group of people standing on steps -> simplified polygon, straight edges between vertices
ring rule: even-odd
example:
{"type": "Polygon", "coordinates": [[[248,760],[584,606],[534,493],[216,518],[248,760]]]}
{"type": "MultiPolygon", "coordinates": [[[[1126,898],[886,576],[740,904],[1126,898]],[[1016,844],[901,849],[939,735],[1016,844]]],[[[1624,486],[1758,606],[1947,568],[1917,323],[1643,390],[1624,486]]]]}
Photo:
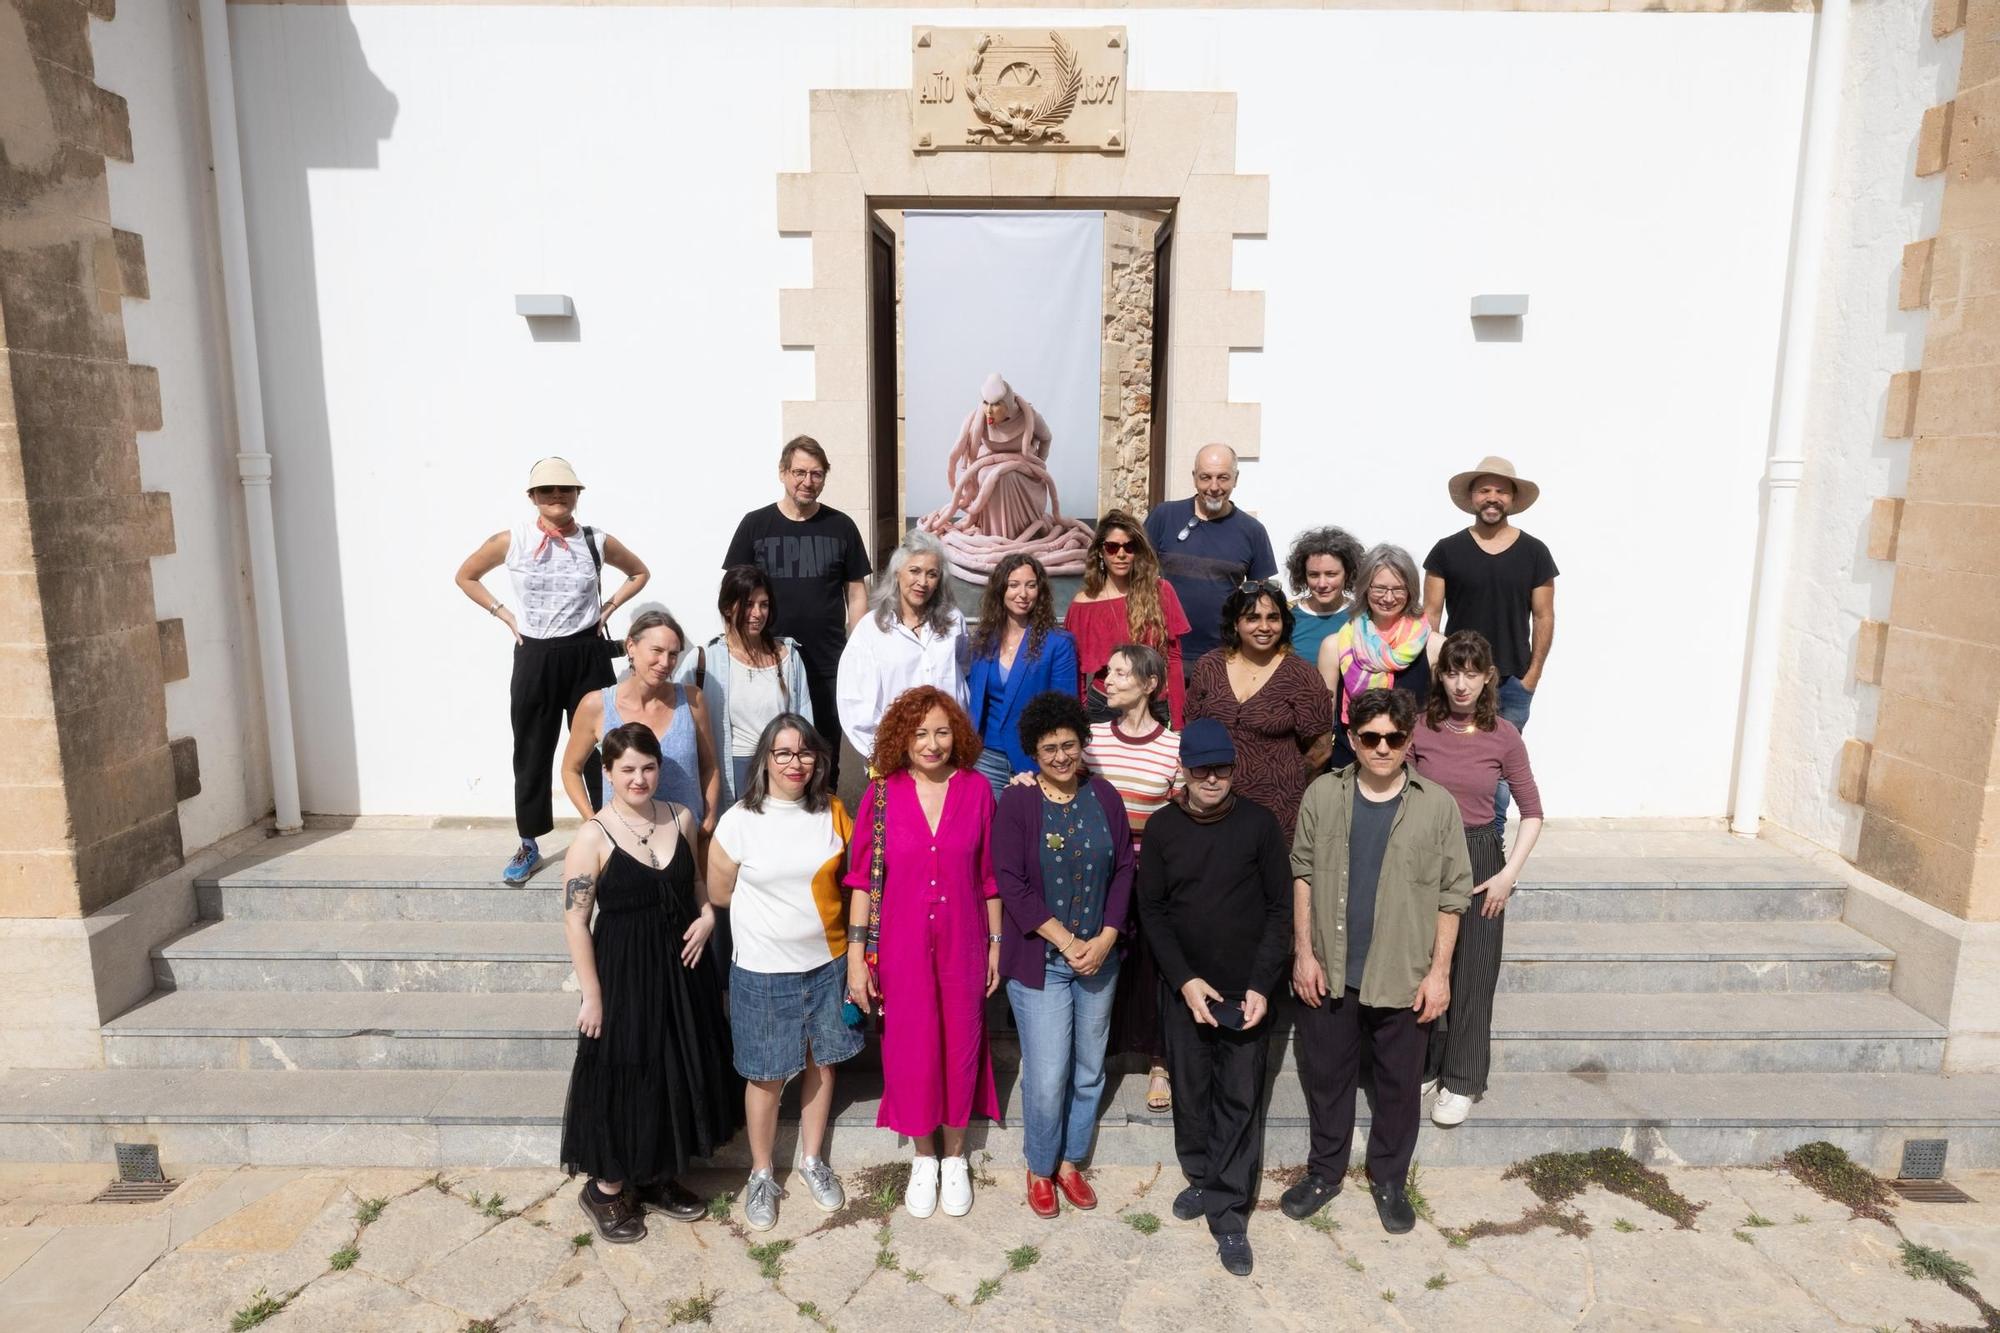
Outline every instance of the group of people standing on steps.
{"type": "Polygon", "coordinates": [[[1041,1217],[1096,1204],[1083,1170],[1104,1098],[1108,1055],[1144,1057],[1147,1109],[1171,1115],[1185,1187],[1173,1212],[1207,1219],[1225,1269],[1251,1271],[1247,1224],[1261,1163],[1268,1019],[1288,986],[1312,1131],[1308,1172],[1281,1200],[1288,1217],[1307,1218],[1342,1188],[1363,1065],[1376,1086],[1366,1174],[1387,1229],[1413,1225],[1405,1182],[1426,1095],[1436,1124],[1458,1125],[1485,1090],[1506,906],[1540,831],[1542,812],[1521,734],[1553,640],[1555,565],[1545,545],[1510,522],[1540,491],[1495,456],[1449,479],[1450,499],[1474,521],[1433,546],[1420,577],[1407,551],[1324,526],[1299,534],[1288,555],[1288,599],[1263,525],[1234,504],[1234,451],[1213,444],[1196,456],[1193,496],[1097,522],[1082,583],[1059,624],[1050,576],[1027,554],[996,565],[973,623],[954,606],[938,539],[914,528],[875,573],[853,521],[818,500],[830,465],[817,442],[799,436],[780,452],[780,501],[745,515],[729,547],[717,604],[724,631],[695,648],[664,607],[641,608],[618,643],[605,627],[650,577],[636,553],[575,518],[582,485],[566,460],[542,459],[529,475],[535,519],[489,538],[458,570],[458,586],[512,632],[517,850],[502,875],[525,883],[554,822],[548,777],[564,722],[563,786],[584,822],[562,868],[565,929],[583,998],[561,1157],[589,1178],[579,1200],[606,1241],[638,1240],[648,1211],[693,1221],[704,1208],[678,1177],[746,1127],[753,1167],[741,1203],[751,1227],[776,1225],[776,1109],[786,1083],[801,1079],[801,1183],[820,1209],[839,1209],[845,1194],[825,1155],[836,1065],[861,1051],[870,1014],[879,1014],[884,1087],[876,1122],[913,1140],[907,1210],[963,1215],[973,1202],[964,1136],[974,1114],[999,1118],[985,1010],[1003,984],[1021,1046],[1020,1107],[1029,1207],[1041,1217]],[[835,795],[842,737],[870,769],[853,812],[835,795]],[[480,581],[504,563],[516,593],[512,610],[480,581]],[[1521,817],[1511,853],[1503,840],[1510,800],[1521,817]],[[603,595],[604,564],[626,577],[603,595]]]}

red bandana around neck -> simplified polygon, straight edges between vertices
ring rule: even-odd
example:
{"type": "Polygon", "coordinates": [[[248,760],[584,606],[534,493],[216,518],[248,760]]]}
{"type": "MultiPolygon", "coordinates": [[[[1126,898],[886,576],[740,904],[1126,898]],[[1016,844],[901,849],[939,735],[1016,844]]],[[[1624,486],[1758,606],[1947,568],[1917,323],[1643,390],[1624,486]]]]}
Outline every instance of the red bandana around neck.
{"type": "Polygon", "coordinates": [[[565,538],[576,535],[579,530],[578,526],[573,520],[567,529],[558,529],[546,519],[538,516],[536,528],[544,534],[534,553],[534,558],[540,559],[552,543],[560,548],[566,553],[570,550],[565,538]]]}

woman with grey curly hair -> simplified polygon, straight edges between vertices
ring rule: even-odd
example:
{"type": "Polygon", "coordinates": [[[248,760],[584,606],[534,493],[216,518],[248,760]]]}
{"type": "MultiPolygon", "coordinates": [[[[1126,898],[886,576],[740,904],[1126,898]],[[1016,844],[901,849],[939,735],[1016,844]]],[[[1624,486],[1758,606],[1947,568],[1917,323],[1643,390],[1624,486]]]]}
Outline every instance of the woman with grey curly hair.
{"type": "Polygon", "coordinates": [[[937,537],[919,528],[910,530],[892,553],[869,593],[869,613],[854,625],[840,660],[836,686],[836,707],[843,733],[861,756],[873,754],[876,726],[891,702],[905,691],[919,685],[934,685],[966,705],[968,644],[964,622],[945,585],[947,566],[944,548],[937,537]]]}
{"type": "Polygon", "coordinates": [[[1332,766],[1339,768],[1355,761],[1346,736],[1350,701],[1370,688],[1402,689],[1418,699],[1427,698],[1431,677],[1430,659],[1435,652],[1421,599],[1422,589],[1415,561],[1403,547],[1380,543],[1367,551],[1357,572],[1354,611],[1346,623],[1323,641],[1318,658],[1319,672],[1338,705],[1332,766]]]}
{"type": "Polygon", "coordinates": [[[1332,525],[1303,530],[1294,540],[1286,561],[1287,578],[1296,599],[1292,604],[1295,619],[1291,640],[1293,651],[1309,665],[1316,664],[1321,643],[1344,624],[1353,610],[1355,580],[1364,555],[1361,543],[1344,529],[1332,525]]]}

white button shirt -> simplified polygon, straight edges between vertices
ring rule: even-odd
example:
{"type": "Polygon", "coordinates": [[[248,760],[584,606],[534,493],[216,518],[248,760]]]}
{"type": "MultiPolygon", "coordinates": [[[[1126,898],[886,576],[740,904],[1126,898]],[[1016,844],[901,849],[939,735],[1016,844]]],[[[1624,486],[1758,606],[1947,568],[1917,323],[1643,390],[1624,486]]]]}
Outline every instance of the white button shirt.
{"type": "Polygon", "coordinates": [[[915,632],[897,620],[884,630],[871,613],[854,626],[838,665],[836,702],[842,731],[865,762],[872,757],[877,726],[890,704],[902,693],[915,686],[932,685],[953,696],[962,707],[967,703],[966,667],[969,649],[963,616],[954,608],[948,632],[938,636],[927,625],[915,632]]]}

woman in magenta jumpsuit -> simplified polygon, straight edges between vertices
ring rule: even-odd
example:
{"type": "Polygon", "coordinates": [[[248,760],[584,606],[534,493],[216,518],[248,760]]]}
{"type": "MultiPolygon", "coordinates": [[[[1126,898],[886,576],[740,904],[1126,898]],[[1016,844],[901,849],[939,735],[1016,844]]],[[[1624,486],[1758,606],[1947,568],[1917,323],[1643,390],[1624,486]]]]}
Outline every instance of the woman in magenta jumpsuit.
{"type": "Polygon", "coordinates": [[[998,1121],[999,1111],[984,1023],[984,1004],[998,986],[1001,905],[992,871],[989,830],[995,804],[989,783],[974,770],[981,742],[962,708],[944,691],[920,685],[893,701],[876,730],[872,781],[856,815],[847,885],[852,889],[848,957],[849,999],[865,1011],[878,1001],[884,1013],[882,1054],[884,1089],[876,1124],[912,1138],[915,1155],[904,1205],[913,1217],[929,1217],[941,1203],[948,1216],[964,1216],[973,1201],[964,1134],[973,1113],[998,1121]],[[883,850],[878,885],[874,861],[878,838],[883,850]]]}

